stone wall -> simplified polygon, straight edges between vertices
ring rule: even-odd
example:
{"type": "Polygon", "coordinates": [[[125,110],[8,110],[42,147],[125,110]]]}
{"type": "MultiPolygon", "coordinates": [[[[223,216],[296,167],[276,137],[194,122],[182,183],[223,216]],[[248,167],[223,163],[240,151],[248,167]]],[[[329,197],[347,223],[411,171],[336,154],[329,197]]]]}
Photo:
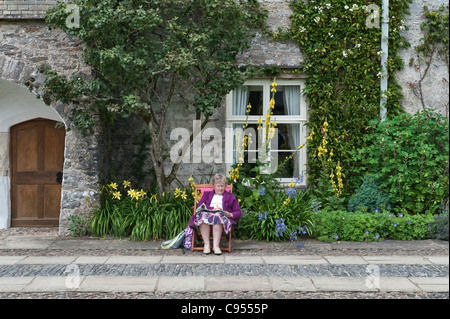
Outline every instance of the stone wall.
{"type": "MultiPolygon", "coordinates": [[[[39,83],[43,80],[42,76],[37,70],[41,63],[49,64],[60,73],[68,75],[74,73],[89,75],[91,70],[82,63],[81,52],[79,42],[59,30],[49,30],[47,26],[43,20],[8,20],[0,20],[0,73],[1,85],[5,86],[5,80],[22,87],[23,92],[17,92],[17,99],[28,93],[23,83],[31,76],[35,77],[39,83]]],[[[67,230],[67,217],[74,213],[88,212],[90,207],[98,205],[99,183],[98,142],[98,133],[87,137],[83,136],[73,128],[70,118],[70,106],[56,103],[51,106],[65,124],[66,130],[66,141],[64,171],[62,187],[62,199],[60,225],[60,232],[64,234],[67,230]],[[89,197],[89,202],[85,200],[89,197]]],[[[26,107],[20,110],[10,104],[4,105],[0,103],[0,109],[2,116],[0,123],[7,121],[6,129],[15,124],[43,114],[26,107]],[[17,114],[12,114],[7,112],[8,107],[12,107],[17,114]],[[8,115],[12,119],[8,122],[8,115]]],[[[31,104],[36,104],[36,111],[43,102],[35,99],[31,104]]],[[[7,177],[7,173],[3,168],[1,174],[7,177]]],[[[41,117],[48,118],[47,114],[41,117]]]]}
{"type": "Polygon", "coordinates": [[[10,19],[40,19],[44,17],[47,10],[58,1],[54,0],[0,0],[0,17],[10,19]]]}
{"type": "MultiPolygon", "coordinates": [[[[449,4],[449,0],[413,0],[410,6],[410,13],[407,17],[405,22],[409,29],[401,32],[411,44],[411,47],[400,52],[405,64],[404,70],[396,73],[396,78],[401,86],[404,97],[402,104],[407,112],[412,113],[416,112],[422,109],[420,100],[414,95],[412,90],[408,86],[408,82],[418,81],[420,77],[419,71],[413,67],[408,65],[411,58],[417,59],[416,53],[414,49],[420,43],[420,39],[425,37],[419,27],[425,20],[423,13],[424,6],[427,6],[430,11],[437,10],[440,6],[449,4]]],[[[448,87],[449,75],[445,61],[440,60],[436,55],[426,77],[422,83],[424,94],[424,99],[426,106],[436,110],[448,118],[449,92],[449,85],[448,87]]],[[[421,68],[423,73],[424,67],[421,68]]]]}

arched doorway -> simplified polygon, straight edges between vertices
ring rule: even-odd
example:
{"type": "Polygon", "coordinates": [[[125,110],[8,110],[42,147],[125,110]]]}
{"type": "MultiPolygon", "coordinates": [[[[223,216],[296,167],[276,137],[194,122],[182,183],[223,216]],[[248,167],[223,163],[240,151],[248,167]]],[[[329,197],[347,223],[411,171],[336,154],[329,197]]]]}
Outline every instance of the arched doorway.
{"type": "Polygon", "coordinates": [[[59,226],[61,202],[61,187],[64,162],[65,132],[64,126],[53,120],[41,119],[35,119],[12,126],[10,132],[11,142],[10,146],[11,186],[11,226],[59,226]]]}
{"type": "MultiPolygon", "coordinates": [[[[61,185],[52,185],[45,182],[40,182],[34,185],[42,184],[47,186],[31,186],[20,181],[26,171],[30,170],[32,166],[36,167],[36,163],[32,164],[30,154],[34,152],[37,155],[45,149],[45,144],[55,144],[58,150],[49,151],[50,155],[44,155],[44,159],[37,159],[48,166],[45,162],[54,161],[56,157],[50,154],[57,151],[64,160],[64,148],[65,142],[63,137],[62,148],[57,146],[53,140],[62,138],[53,136],[50,128],[55,128],[55,123],[62,122],[62,118],[54,108],[47,106],[26,88],[4,79],[0,79],[0,230],[12,226],[30,226],[47,225],[49,220],[45,218],[39,222],[29,223],[25,221],[27,215],[31,217],[46,216],[42,211],[32,210],[33,202],[39,192],[44,198],[44,206],[53,211],[62,204],[55,197],[47,194],[58,192],[55,188],[59,187],[59,198],[61,198],[61,185]],[[13,163],[19,161],[19,166],[19,184],[14,182],[13,163]],[[47,123],[47,128],[28,126],[34,121],[47,123]],[[13,144],[17,144],[17,134],[19,134],[19,148],[14,151],[17,159],[13,160],[13,144]],[[53,141],[43,143],[38,142],[48,138],[53,141]],[[38,131],[44,131],[39,138],[38,131]],[[19,208],[19,214],[12,211],[19,208]],[[22,221],[15,217],[24,217],[22,221]],[[13,222],[13,218],[18,220],[13,222]]],[[[57,226],[60,220],[61,208],[56,214],[57,221],[52,221],[51,225],[57,226]]],[[[65,129],[63,124],[59,130],[65,134],[65,129]]],[[[34,173],[38,175],[43,173],[34,173]]]]}

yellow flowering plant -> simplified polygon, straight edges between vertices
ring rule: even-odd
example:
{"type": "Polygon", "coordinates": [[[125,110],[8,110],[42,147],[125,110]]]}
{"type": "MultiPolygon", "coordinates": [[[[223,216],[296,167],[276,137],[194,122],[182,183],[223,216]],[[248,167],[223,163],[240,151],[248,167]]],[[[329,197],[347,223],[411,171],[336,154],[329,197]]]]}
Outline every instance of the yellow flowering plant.
{"type": "Polygon", "coordinates": [[[189,190],[195,186],[192,176],[189,180],[190,186],[183,188],[177,188],[173,191],[167,191],[160,194],[147,194],[146,190],[132,188],[131,182],[126,180],[121,183],[122,189],[118,183],[114,182],[104,185],[101,189],[101,207],[96,209],[90,221],[92,235],[101,237],[109,235],[121,238],[129,236],[131,240],[142,241],[172,238],[183,230],[188,223],[192,213],[193,199],[189,190]]]}
{"type": "MultiPolygon", "coordinates": [[[[334,166],[333,155],[334,155],[333,151],[329,147],[329,141],[328,128],[329,124],[326,119],[320,129],[322,139],[315,153],[317,158],[321,164],[321,172],[317,179],[317,182],[314,188],[314,192],[316,201],[321,203],[322,208],[345,209],[344,204],[345,198],[342,194],[344,188],[343,179],[345,176],[342,172],[342,168],[339,159],[335,168],[334,166]]],[[[307,139],[311,139],[314,134],[313,131],[307,139]]]]}

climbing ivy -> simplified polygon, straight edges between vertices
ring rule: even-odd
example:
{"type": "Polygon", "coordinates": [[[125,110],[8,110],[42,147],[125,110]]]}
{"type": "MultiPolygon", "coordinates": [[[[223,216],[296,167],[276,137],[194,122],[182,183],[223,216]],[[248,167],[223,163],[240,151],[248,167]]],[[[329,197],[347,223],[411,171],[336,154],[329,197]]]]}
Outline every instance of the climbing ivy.
{"type": "MultiPolygon", "coordinates": [[[[305,92],[309,107],[309,119],[307,123],[310,130],[315,132],[310,141],[308,152],[309,182],[313,183],[318,180],[324,170],[320,168],[322,164],[317,153],[322,142],[323,123],[328,123],[328,151],[333,154],[330,158],[329,167],[335,167],[340,163],[344,180],[343,195],[349,194],[360,184],[360,177],[351,173],[354,162],[350,161],[349,152],[364,147],[364,138],[370,121],[380,116],[381,39],[381,13],[382,1],[348,0],[311,0],[309,1],[292,1],[291,6],[293,11],[291,28],[288,37],[297,41],[302,49],[305,57],[303,71],[307,76],[305,92]]],[[[384,93],[387,97],[387,116],[391,117],[404,111],[400,103],[402,97],[401,88],[393,76],[395,72],[403,68],[403,62],[398,52],[400,48],[410,46],[400,32],[406,28],[404,18],[411,0],[389,0],[389,46],[388,69],[389,80],[388,91],[384,93]]]]}

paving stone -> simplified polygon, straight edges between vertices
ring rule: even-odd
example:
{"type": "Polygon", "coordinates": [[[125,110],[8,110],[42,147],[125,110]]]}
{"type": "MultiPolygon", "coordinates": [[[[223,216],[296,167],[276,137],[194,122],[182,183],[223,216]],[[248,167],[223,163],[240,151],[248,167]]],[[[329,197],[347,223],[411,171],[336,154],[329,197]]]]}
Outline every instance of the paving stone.
{"type": "Polygon", "coordinates": [[[30,283],[34,278],[34,277],[0,277],[0,292],[17,292],[22,291],[24,287],[30,283]]]}
{"type": "Polygon", "coordinates": [[[436,264],[444,264],[449,265],[449,256],[428,256],[426,257],[431,263],[436,264]]]}
{"type": "MultiPolygon", "coordinates": [[[[67,291],[72,291],[76,289],[76,284],[74,287],[74,282],[72,278],[60,276],[35,276],[29,284],[24,287],[22,291],[27,292],[44,292],[67,291]]],[[[80,276],[78,280],[83,280],[80,276]]]]}
{"type": "Polygon", "coordinates": [[[409,277],[408,279],[420,288],[420,290],[427,292],[449,292],[449,277],[426,277],[428,278],[422,277],[409,277]]]}
{"type": "Polygon", "coordinates": [[[369,263],[376,264],[430,264],[431,262],[427,259],[421,256],[363,256],[361,257],[369,263]]]}
{"type": "Polygon", "coordinates": [[[152,264],[161,262],[162,256],[110,256],[105,262],[105,264],[152,264]]]}
{"type": "Polygon", "coordinates": [[[103,264],[111,257],[109,256],[79,256],[72,262],[75,264],[103,264]]]}
{"type": "Polygon", "coordinates": [[[270,282],[268,277],[252,277],[235,276],[231,277],[206,277],[205,282],[205,291],[211,292],[216,291],[268,291],[272,290],[271,287],[270,282]]]}
{"type": "Polygon", "coordinates": [[[273,291],[315,291],[317,290],[310,278],[306,277],[293,278],[277,277],[270,277],[270,283],[273,291]]]}
{"type": "Polygon", "coordinates": [[[201,291],[205,291],[205,276],[174,277],[160,276],[158,280],[157,291],[164,292],[184,292],[201,291]]]}
{"type": "Polygon", "coordinates": [[[379,278],[377,283],[379,284],[378,287],[381,291],[391,292],[395,291],[410,292],[417,292],[422,290],[418,287],[407,278],[403,277],[382,277],[380,278],[379,278]]]}
{"type": "Polygon", "coordinates": [[[311,279],[314,285],[318,291],[366,291],[379,291],[376,287],[366,282],[366,278],[362,277],[312,277],[311,279]]]}
{"type": "Polygon", "coordinates": [[[25,256],[0,256],[0,265],[10,265],[18,263],[21,260],[27,257],[25,256]]]}
{"type": "Polygon", "coordinates": [[[359,256],[324,256],[325,259],[331,264],[366,264],[368,263],[363,257],[359,256]]]}
{"type": "Polygon", "coordinates": [[[262,257],[265,263],[270,264],[291,264],[295,265],[302,264],[324,264],[328,262],[323,258],[319,256],[264,256],[262,257]]]}
{"type": "Polygon", "coordinates": [[[103,291],[108,292],[151,292],[155,291],[156,286],[158,279],[157,277],[134,277],[126,276],[114,277],[92,276],[88,276],[81,282],[78,291],[94,291],[99,292],[103,291]]]}
{"type": "Polygon", "coordinates": [[[76,256],[29,256],[17,262],[17,264],[69,264],[76,260],[76,256]]]}

